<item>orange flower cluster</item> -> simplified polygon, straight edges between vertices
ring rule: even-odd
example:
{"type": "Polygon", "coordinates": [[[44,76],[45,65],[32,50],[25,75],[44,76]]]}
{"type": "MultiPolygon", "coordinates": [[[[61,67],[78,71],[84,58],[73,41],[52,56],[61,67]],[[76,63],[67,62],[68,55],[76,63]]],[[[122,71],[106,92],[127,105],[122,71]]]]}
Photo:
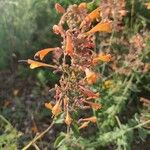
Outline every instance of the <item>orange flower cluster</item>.
{"type": "MultiPolygon", "coordinates": [[[[79,109],[92,109],[90,108],[97,110],[102,108],[101,104],[93,101],[101,96],[98,92],[94,92],[90,89],[90,85],[95,84],[99,78],[99,74],[94,71],[94,66],[101,62],[108,62],[112,59],[110,54],[98,54],[94,52],[95,44],[95,32],[103,32],[110,33],[112,30],[112,21],[108,20],[102,20],[99,22],[92,29],[91,26],[93,21],[100,19],[100,7],[98,7],[94,10],[88,14],[87,6],[86,3],[82,3],[78,6],[74,5],[69,6],[69,8],[65,10],[58,2],[55,6],[56,12],[63,14],[58,25],[54,25],[53,28],[54,33],[59,35],[63,38],[62,47],[49,48],[41,50],[36,53],[34,57],[35,59],[39,59],[41,61],[45,58],[48,53],[53,53],[53,55],[57,55],[57,59],[55,59],[55,65],[52,65],[37,61],[29,59],[27,61],[28,64],[30,64],[30,68],[32,69],[40,67],[48,67],[53,68],[55,72],[59,71],[63,72],[58,86],[57,84],[54,89],[55,92],[54,101],[49,102],[45,103],[45,107],[52,111],[53,117],[57,117],[61,114],[64,114],[64,121],[69,127],[75,120],[72,114],[79,109]],[[64,24],[67,24],[68,28],[66,31],[64,28],[64,24]],[[61,63],[58,59],[62,58],[61,63]]],[[[79,129],[87,127],[89,123],[95,123],[98,119],[94,116],[86,118],[79,118],[79,129]]]]}

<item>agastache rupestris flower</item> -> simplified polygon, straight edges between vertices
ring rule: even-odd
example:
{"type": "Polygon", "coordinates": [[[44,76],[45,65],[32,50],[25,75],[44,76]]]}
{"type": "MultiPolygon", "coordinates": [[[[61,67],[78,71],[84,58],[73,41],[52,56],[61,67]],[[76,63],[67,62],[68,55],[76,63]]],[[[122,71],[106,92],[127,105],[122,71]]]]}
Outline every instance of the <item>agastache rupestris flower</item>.
{"type": "MultiPolygon", "coordinates": [[[[58,118],[63,112],[64,120],[65,124],[70,127],[72,123],[76,122],[73,114],[80,109],[92,109],[97,110],[102,108],[101,104],[94,100],[100,98],[100,93],[92,90],[89,85],[95,84],[99,79],[99,75],[97,72],[93,71],[96,64],[101,61],[104,62],[108,62],[112,59],[110,54],[97,54],[94,50],[96,46],[95,43],[95,32],[112,32],[112,20],[101,20],[97,25],[92,28],[91,26],[94,20],[97,21],[101,18],[100,13],[101,12],[100,7],[98,7],[90,13],[86,13],[88,12],[86,3],[79,4],[79,6],[75,5],[71,5],[65,10],[58,2],[55,6],[57,12],[63,14],[58,25],[54,25],[53,28],[54,33],[61,36],[63,38],[62,47],[50,48],[44,49],[39,51],[35,54],[35,58],[39,58],[41,62],[47,54],[50,53],[55,54],[54,57],[55,61],[53,63],[54,65],[44,63],[28,59],[26,63],[30,64],[30,68],[32,69],[44,66],[45,67],[49,67],[55,71],[53,72],[61,72],[61,76],[60,78],[59,85],[55,85],[54,89],[55,93],[53,102],[49,102],[45,103],[45,107],[51,111],[53,117],[58,118]],[[62,62],[59,60],[62,55],[62,62]],[[67,26],[64,29],[64,25],[67,26]]],[[[79,118],[78,124],[80,129],[87,127],[89,123],[95,123],[97,120],[96,116],[85,118],[79,118]]]]}

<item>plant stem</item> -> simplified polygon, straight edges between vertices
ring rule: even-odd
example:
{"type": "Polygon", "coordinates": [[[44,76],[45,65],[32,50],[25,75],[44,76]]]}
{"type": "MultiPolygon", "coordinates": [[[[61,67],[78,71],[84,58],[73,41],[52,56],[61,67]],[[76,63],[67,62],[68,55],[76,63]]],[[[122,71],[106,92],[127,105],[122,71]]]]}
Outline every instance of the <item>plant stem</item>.
{"type": "Polygon", "coordinates": [[[149,123],[150,123],[150,119],[146,121],[133,127],[126,130],[126,132],[131,131],[131,130],[139,128],[149,123]]]}
{"type": "Polygon", "coordinates": [[[6,123],[12,127],[12,126],[8,120],[1,115],[0,114],[0,118],[6,123]]]}
{"type": "Polygon", "coordinates": [[[135,6],[135,0],[132,0],[131,3],[132,7],[131,5],[131,29],[133,26],[133,19],[135,6]]]}
{"type": "Polygon", "coordinates": [[[45,130],[37,136],[35,136],[33,140],[28,143],[23,149],[22,147],[22,150],[26,150],[39,139],[45,134],[53,127],[54,123],[54,121],[52,121],[52,122],[46,130],[45,130]]]}

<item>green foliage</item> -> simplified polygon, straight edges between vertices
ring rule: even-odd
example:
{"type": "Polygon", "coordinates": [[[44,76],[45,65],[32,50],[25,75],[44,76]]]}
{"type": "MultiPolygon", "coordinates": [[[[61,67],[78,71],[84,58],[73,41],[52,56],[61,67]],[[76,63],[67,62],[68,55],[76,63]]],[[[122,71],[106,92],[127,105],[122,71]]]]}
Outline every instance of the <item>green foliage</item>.
{"type": "Polygon", "coordinates": [[[16,1],[18,0],[11,1],[7,0],[5,1],[1,0],[0,3],[0,11],[1,15],[0,24],[0,46],[1,44],[0,51],[1,56],[0,61],[0,68],[8,67],[9,64],[10,66],[13,60],[13,57],[19,57],[19,55],[24,55],[28,53],[26,50],[28,49],[32,50],[33,48],[31,42],[31,36],[36,27],[36,26],[33,21],[34,21],[35,15],[34,13],[31,13],[31,4],[32,2],[28,0],[22,1],[16,1]]]}
{"type": "Polygon", "coordinates": [[[13,150],[17,150],[17,141],[18,139],[21,135],[21,133],[20,133],[14,128],[13,127],[4,117],[0,115],[0,149],[3,150],[1,149],[13,150]]]}

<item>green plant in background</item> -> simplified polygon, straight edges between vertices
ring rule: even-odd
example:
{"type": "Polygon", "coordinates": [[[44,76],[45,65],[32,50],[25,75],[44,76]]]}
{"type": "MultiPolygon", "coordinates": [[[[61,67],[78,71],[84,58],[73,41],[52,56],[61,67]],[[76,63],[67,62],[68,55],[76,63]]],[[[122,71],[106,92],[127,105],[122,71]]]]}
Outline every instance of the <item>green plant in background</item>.
{"type": "Polygon", "coordinates": [[[7,149],[8,150],[17,150],[18,145],[17,141],[18,139],[21,135],[21,133],[20,133],[7,121],[4,117],[0,115],[0,149],[3,150],[7,149]]]}
{"type": "Polygon", "coordinates": [[[31,43],[31,36],[36,27],[36,26],[33,21],[35,17],[35,13],[31,13],[31,7],[32,2],[28,0],[22,1],[13,0],[15,1],[6,0],[6,1],[1,0],[0,3],[0,11],[1,15],[0,24],[0,46],[1,44],[0,50],[1,56],[2,56],[0,60],[0,67],[3,68],[10,66],[13,61],[13,57],[20,57],[20,55],[24,55],[28,52],[25,51],[30,47],[30,49],[33,49],[31,43]]]}

